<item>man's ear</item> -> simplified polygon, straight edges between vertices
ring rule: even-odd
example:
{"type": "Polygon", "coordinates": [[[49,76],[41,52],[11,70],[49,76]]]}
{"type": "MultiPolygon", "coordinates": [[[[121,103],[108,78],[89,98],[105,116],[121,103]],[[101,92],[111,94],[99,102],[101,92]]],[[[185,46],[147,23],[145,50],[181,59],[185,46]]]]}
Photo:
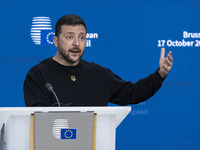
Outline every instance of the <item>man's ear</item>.
{"type": "Polygon", "coordinates": [[[54,36],[53,38],[53,42],[55,47],[58,47],[58,38],[54,36]]]}

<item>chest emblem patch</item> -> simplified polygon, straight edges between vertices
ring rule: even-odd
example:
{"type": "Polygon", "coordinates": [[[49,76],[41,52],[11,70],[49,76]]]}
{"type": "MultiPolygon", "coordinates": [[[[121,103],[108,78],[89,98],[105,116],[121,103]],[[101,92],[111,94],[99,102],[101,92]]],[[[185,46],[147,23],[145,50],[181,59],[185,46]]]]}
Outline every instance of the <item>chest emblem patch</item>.
{"type": "Polygon", "coordinates": [[[77,81],[76,80],[76,77],[73,75],[70,76],[70,77],[73,82],[77,81]]]}

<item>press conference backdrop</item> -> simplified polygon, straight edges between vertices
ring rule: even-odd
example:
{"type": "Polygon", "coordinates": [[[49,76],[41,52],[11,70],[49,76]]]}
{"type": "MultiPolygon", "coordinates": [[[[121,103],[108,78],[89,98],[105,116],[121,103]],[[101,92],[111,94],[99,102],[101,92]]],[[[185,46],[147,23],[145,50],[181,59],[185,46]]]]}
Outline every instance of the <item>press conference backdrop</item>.
{"type": "Polygon", "coordinates": [[[12,0],[0,0],[0,29],[1,41],[0,66],[1,70],[0,77],[0,107],[25,107],[23,95],[23,81],[28,70],[34,65],[44,59],[52,56],[56,53],[56,49],[52,44],[52,37],[54,36],[55,22],[62,16],[69,14],[73,14],[80,15],[86,22],[88,31],[87,40],[87,47],[83,58],[91,62],[95,62],[105,67],[109,68],[115,73],[125,80],[129,80],[135,82],[141,78],[145,77],[154,72],[158,67],[161,47],[165,47],[167,52],[172,51],[174,59],[173,67],[169,75],[166,79],[162,87],[152,98],[145,102],[137,105],[132,106],[132,111],[117,129],[116,146],[117,150],[200,150],[200,114],[199,110],[200,104],[200,92],[199,88],[200,78],[200,0],[153,0],[149,1],[143,0],[103,0],[99,1],[95,0],[21,0],[16,1],[12,0]]]}

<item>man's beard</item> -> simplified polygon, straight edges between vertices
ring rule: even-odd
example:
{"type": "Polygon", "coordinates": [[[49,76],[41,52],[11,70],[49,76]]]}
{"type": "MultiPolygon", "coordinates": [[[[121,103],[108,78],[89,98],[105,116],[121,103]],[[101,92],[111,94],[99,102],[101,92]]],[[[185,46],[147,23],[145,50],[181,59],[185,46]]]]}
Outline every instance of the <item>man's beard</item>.
{"type": "MultiPolygon", "coordinates": [[[[71,64],[73,64],[77,62],[79,62],[83,55],[83,53],[78,57],[80,58],[75,61],[68,55],[70,54],[66,54],[64,50],[63,49],[58,47],[59,54],[65,59],[65,61],[71,64]]],[[[81,50],[78,48],[76,47],[72,49],[69,49],[69,52],[73,50],[78,50],[80,54],[81,50]]]]}

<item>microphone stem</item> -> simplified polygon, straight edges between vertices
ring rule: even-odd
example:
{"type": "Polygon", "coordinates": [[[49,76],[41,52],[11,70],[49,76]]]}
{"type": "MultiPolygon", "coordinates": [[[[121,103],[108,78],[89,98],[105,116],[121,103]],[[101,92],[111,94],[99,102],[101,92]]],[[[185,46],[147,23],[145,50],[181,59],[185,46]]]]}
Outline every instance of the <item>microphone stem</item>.
{"type": "Polygon", "coordinates": [[[58,107],[62,107],[60,105],[60,103],[57,96],[52,88],[51,90],[55,97],[57,101],[58,105],[58,107]]]}

